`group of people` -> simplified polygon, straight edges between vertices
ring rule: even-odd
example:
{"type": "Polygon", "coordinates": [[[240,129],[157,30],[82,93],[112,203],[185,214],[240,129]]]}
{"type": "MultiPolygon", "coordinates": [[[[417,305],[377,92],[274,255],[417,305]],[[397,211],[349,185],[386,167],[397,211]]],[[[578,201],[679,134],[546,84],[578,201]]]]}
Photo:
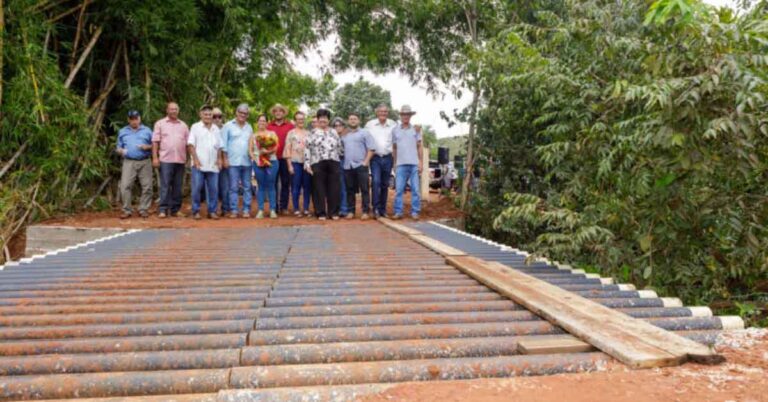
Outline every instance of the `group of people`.
{"type": "Polygon", "coordinates": [[[171,101],[166,108],[166,116],[156,122],[152,131],[142,123],[141,114],[135,110],[128,111],[128,125],[119,130],[116,151],[123,159],[120,187],[122,202],[122,219],[133,217],[132,190],[137,178],[142,188],[138,211],[141,217],[148,217],[152,199],[153,168],[160,168],[160,191],[159,218],[181,217],[183,176],[188,162],[191,168],[192,217],[202,220],[201,207],[204,195],[208,219],[218,219],[222,216],[250,218],[253,192],[257,199],[256,218],[273,217],[289,213],[289,198],[296,216],[311,216],[310,203],[315,217],[322,219],[356,218],[356,194],[361,193],[361,219],[387,217],[387,201],[391,174],[394,167],[396,192],[393,219],[403,218],[403,196],[408,185],[411,189],[411,217],[418,220],[420,209],[420,175],[423,163],[421,129],[410,121],[415,112],[407,105],[399,110],[400,122],[389,119],[389,107],[383,103],[376,108],[376,118],[361,127],[361,116],[354,112],[333,120],[329,110],[320,108],[309,123],[305,112],[297,111],[289,121],[287,108],[279,104],[270,108],[271,122],[265,113],[256,116],[256,130],[249,124],[250,108],[246,103],[236,107],[235,118],[225,123],[221,109],[205,105],[199,109],[199,120],[190,127],[178,118],[179,105],[171,101]],[[252,187],[252,176],[256,179],[256,191],[252,187]],[[264,207],[268,200],[269,210],[264,207]]]}

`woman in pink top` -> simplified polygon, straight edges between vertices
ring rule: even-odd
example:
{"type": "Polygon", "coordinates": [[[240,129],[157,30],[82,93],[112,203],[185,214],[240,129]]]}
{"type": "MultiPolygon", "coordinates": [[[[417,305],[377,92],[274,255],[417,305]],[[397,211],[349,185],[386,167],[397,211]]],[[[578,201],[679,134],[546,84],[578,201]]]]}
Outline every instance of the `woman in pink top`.
{"type": "Polygon", "coordinates": [[[294,213],[297,217],[310,215],[309,209],[309,205],[311,197],[311,188],[312,176],[303,169],[304,161],[304,151],[307,137],[309,133],[305,128],[306,121],[306,117],[304,113],[300,111],[294,114],[294,120],[297,126],[287,134],[283,158],[291,162],[288,165],[289,172],[292,177],[292,198],[294,213]],[[303,208],[299,208],[299,197],[303,192],[303,208]]]}

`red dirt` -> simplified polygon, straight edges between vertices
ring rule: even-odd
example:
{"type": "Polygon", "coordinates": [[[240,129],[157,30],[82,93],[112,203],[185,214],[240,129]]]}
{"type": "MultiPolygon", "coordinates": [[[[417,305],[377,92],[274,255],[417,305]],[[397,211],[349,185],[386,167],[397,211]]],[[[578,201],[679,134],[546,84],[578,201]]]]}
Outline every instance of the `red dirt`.
{"type": "Polygon", "coordinates": [[[673,401],[768,401],[768,330],[748,329],[727,334],[717,349],[727,357],[727,363],[714,366],[687,364],[680,367],[643,370],[632,370],[616,365],[604,372],[598,372],[549,376],[399,384],[380,394],[360,399],[367,402],[392,401],[448,402],[453,401],[470,402],[474,401],[491,402],[500,401],[583,402],[606,401],[616,402],[673,401]]]}
{"type": "MultiPolygon", "coordinates": [[[[46,225],[85,227],[114,227],[130,229],[163,228],[217,228],[268,227],[319,224],[324,223],[314,218],[297,218],[292,215],[281,216],[277,219],[266,218],[261,220],[240,218],[234,219],[223,217],[217,221],[208,219],[195,220],[191,218],[191,206],[186,198],[182,210],[188,217],[182,218],[170,218],[160,219],[153,213],[148,219],[142,219],[135,213],[133,218],[123,220],[119,219],[120,209],[104,212],[84,212],[69,216],[51,219],[40,223],[46,225]]],[[[452,200],[436,193],[430,193],[429,202],[422,202],[421,220],[430,220],[461,217],[462,213],[455,207],[452,200]]],[[[410,210],[410,196],[408,192],[404,197],[404,208],[407,215],[410,210]]],[[[390,190],[388,205],[388,213],[393,214],[392,207],[395,194],[390,190]]],[[[360,210],[358,200],[358,219],[352,220],[341,219],[345,223],[351,223],[360,222],[359,218],[360,210]]],[[[257,210],[254,199],[253,211],[257,210]]],[[[205,212],[204,206],[201,212],[205,212]]],[[[326,225],[331,221],[325,221],[326,225]]],[[[253,217],[256,212],[252,212],[253,217]]]]}

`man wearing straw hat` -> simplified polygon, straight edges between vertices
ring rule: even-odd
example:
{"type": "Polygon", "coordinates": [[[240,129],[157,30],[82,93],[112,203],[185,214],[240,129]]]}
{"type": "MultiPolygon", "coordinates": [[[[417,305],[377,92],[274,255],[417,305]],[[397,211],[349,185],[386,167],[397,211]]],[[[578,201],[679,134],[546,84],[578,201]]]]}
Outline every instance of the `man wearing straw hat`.
{"type": "Polygon", "coordinates": [[[403,195],[408,181],[410,183],[411,193],[411,217],[418,220],[420,211],[420,174],[422,170],[423,147],[421,133],[410,123],[410,119],[416,113],[407,105],[403,105],[400,111],[400,121],[393,130],[392,135],[393,152],[392,152],[396,174],[395,178],[396,194],[394,205],[394,219],[401,219],[403,215],[403,195]]]}
{"type": "Polygon", "coordinates": [[[284,150],[288,133],[296,127],[286,119],[288,112],[286,107],[278,103],[271,108],[270,113],[275,119],[267,125],[267,130],[276,133],[278,138],[278,147],[276,153],[279,165],[278,176],[276,182],[277,205],[275,209],[280,213],[286,214],[288,211],[288,204],[290,196],[290,173],[288,167],[290,160],[283,157],[284,150]]]}

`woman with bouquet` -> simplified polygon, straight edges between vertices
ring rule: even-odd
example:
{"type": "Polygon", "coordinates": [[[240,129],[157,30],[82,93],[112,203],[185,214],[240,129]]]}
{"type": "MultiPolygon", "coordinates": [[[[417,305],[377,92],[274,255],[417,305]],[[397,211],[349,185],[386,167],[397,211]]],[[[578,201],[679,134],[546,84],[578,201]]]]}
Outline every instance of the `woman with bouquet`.
{"type": "Polygon", "coordinates": [[[278,148],[278,138],[276,133],[267,130],[267,116],[263,114],[258,116],[257,125],[257,130],[250,139],[249,150],[250,156],[253,163],[253,169],[258,185],[257,199],[258,211],[256,218],[261,220],[264,216],[264,207],[265,195],[269,198],[270,214],[270,218],[277,218],[276,207],[276,194],[275,185],[279,167],[276,153],[278,148]]]}

